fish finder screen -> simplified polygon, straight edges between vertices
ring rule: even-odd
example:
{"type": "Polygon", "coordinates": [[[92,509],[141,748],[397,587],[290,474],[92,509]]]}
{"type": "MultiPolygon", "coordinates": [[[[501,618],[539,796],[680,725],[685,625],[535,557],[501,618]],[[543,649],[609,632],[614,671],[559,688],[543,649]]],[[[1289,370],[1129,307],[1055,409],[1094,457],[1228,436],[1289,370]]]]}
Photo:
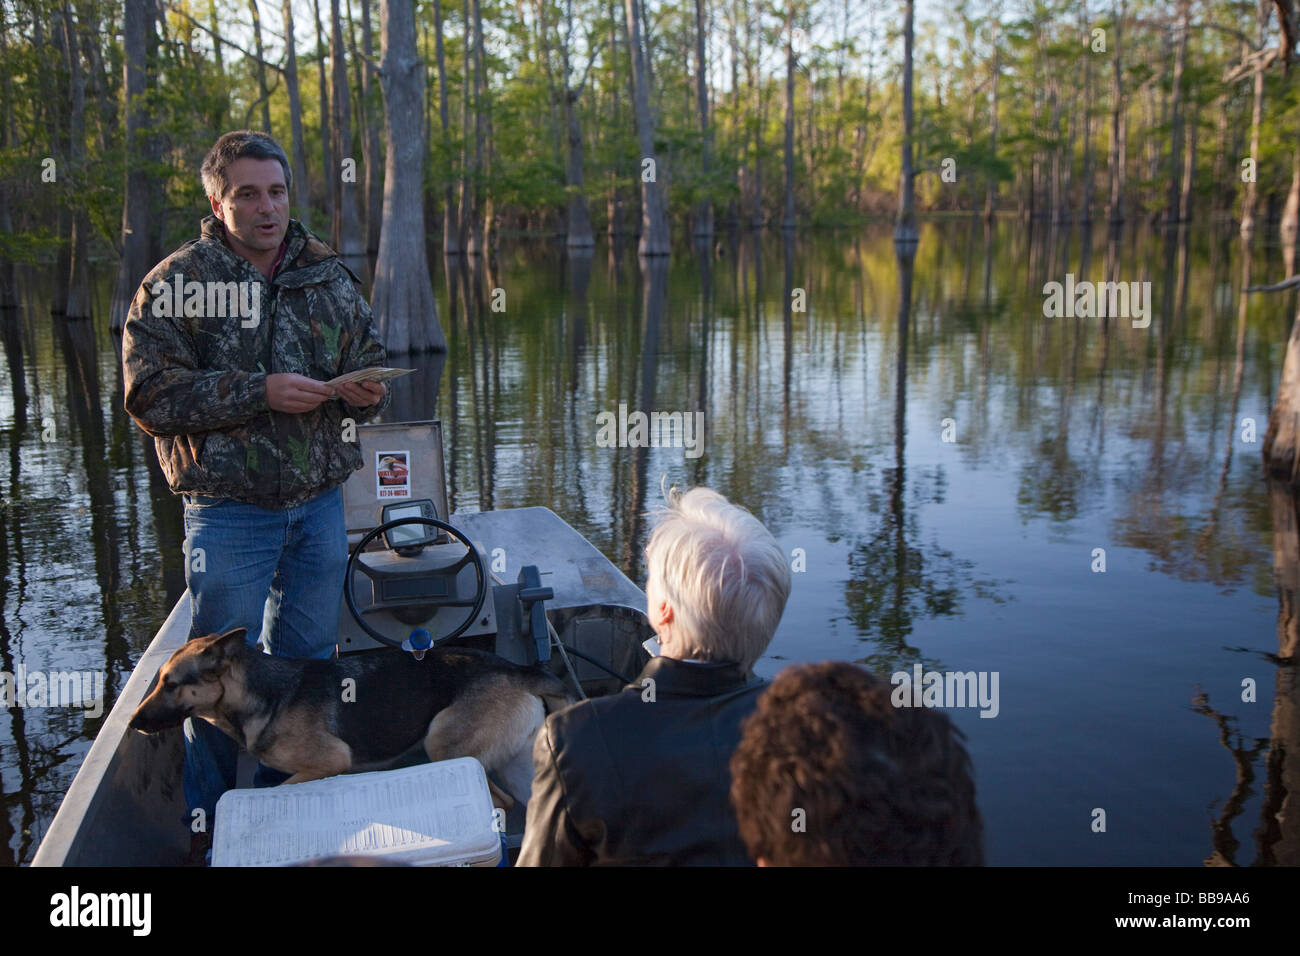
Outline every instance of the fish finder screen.
{"type": "MultiPolygon", "coordinates": [[[[391,529],[387,533],[388,542],[393,546],[402,546],[407,544],[423,542],[428,536],[430,529],[426,526],[415,524],[411,524],[391,529]]],[[[411,517],[422,517],[423,513],[419,505],[402,508],[390,508],[387,513],[389,521],[397,520],[411,517]]]]}

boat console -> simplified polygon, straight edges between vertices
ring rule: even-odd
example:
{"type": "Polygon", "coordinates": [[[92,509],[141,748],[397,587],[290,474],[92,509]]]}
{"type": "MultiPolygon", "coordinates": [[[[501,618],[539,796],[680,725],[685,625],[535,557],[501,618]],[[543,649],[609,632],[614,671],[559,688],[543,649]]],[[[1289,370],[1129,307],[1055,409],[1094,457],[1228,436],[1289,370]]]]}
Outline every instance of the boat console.
{"type": "Polygon", "coordinates": [[[570,670],[588,696],[612,692],[634,677],[649,656],[643,644],[654,636],[644,615],[645,596],[592,545],[550,509],[541,507],[449,514],[440,421],[363,425],[356,429],[364,464],[343,486],[350,555],[341,598],[339,652],[345,654],[393,645],[418,654],[429,646],[446,643],[488,650],[521,664],[540,664],[565,677],[570,670]]]}

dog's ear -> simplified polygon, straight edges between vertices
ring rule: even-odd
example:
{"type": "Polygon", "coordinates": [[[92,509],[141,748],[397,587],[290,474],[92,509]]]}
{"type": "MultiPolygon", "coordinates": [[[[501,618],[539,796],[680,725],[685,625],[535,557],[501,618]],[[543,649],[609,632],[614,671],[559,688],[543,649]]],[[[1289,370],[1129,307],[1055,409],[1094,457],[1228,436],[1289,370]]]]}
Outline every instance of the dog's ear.
{"type": "Polygon", "coordinates": [[[220,636],[212,646],[212,650],[216,652],[222,660],[234,658],[241,653],[246,643],[247,629],[242,627],[231,630],[220,636]]]}
{"type": "Polygon", "coordinates": [[[229,641],[235,640],[237,635],[238,642],[243,643],[246,641],[247,629],[241,627],[229,631],[221,635],[217,644],[222,645],[229,641]]]}
{"type": "Polygon", "coordinates": [[[238,656],[243,649],[247,632],[247,628],[237,628],[220,635],[210,635],[203,639],[206,643],[201,652],[204,670],[211,674],[220,671],[224,664],[238,656]]]}

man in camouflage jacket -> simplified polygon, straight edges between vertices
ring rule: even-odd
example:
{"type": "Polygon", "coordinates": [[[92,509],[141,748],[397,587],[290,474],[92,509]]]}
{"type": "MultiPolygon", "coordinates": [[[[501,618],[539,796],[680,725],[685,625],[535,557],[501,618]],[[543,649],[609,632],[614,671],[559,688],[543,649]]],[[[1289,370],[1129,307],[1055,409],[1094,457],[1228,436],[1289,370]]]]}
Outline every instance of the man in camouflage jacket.
{"type": "MultiPolygon", "coordinates": [[[[330,657],[334,652],[347,544],[340,485],[363,463],[352,425],[372,417],[388,403],[387,387],[379,383],[324,384],[340,374],[385,363],[385,351],[355,277],[328,246],[288,216],[291,175],[284,151],[266,134],[242,130],[222,135],[205,159],[201,176],[214,214],[203,219],[200,238],[183,246],[148,273],[137,293],[124,326],[125,409],[155,440],[158,457],[173,492],[185,495],[186,573],[191,605],[191,638],[246,627],[250,643],[263,642],[271,653],[292,657],[330,657]]],[[[234,784],[234,743],[203,721],[186,726],[185,790],[190,809],[204,808],[205,830],[220,794],[234,784]]]]}
{"type": "MultiPolygon", "coordinates": [[[[363,464],[358,444],[342,441],[344,419],[360,422],[369,419],[380,407],[361,408],[342,401],[326,401],[300,414],[273,410],[268,404],[267,378],[274,373],[295,373],[322,382],[354,369],[384,365],[385,349],[373,330],[370,308],[354,287],[354,278],[334,252],[295,220],[289,221],[281,265],[270,283],[225,244],[225,226],[215,215],[203,219],[201,238],[180,248],[148,273],[134,300],[124,329],[125,408],[155,440],[159,460],[173,492],[235,499],[269,508],[293,507],[338,485],[363,464]],[[189,285],[195,312],[202,292],[206,311],[208,282],[221,286],[234,280],[260,288],[241,297],[261,314],[169,316],[179,299],[184,312],[186,294],[175,295],[178,284],[189,285]]],[[[210,297],[220,305],[228,305],[231,298],[223,288],[210,297]]]]}

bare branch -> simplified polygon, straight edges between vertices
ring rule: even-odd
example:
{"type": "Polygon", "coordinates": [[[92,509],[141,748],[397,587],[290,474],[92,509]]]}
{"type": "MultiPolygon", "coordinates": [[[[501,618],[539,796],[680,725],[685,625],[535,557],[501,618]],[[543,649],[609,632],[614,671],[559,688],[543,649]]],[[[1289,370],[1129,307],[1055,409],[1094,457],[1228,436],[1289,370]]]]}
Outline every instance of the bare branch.
{"type": "Polygon", "coordinates": [[[204,32],[208,34],[217,42],[222,43],[246,57],[254,63],[259,63],[283,75],[284,70],[283,66],[262,59],[213,31],[170,0],[161,0],[164,6],[204,32]]]}
{"type": "Polygon", "coordinates": [[[1257,52],[1244,60],[1225,74],[1223,80],[1224,84],[1231,84],[1249,76],[1253,76],[1257,70],[1262,71],[1268,68],[1278,56],[1279,52],[1278,48],[1273,47],[1266,50],[1257,52]]]}
{"type": "Polygon", "coordinates": [[[1249,287],[1245,290],[1247,293],[1260,292],[1272,292],[1283,291],[1300,286],[1300,275],[1294,275],[1278,283],[1271,285],[1258,285],[1249,287]]]}
{"type": "Polygon", "coordinates": [[[384,75],[380,64],[360,50],[353,50],[352,55],[364,63],[369,74],[373,77],[379,78],[384,75]]]}
{"type": "Polygon", "coordinates": [[[265,96],[260,96],[250,104],[246,113],[243,125],[245,129],[249,127],[254,113],[261,105],[264,100],[269,100],[278,90],[280,83],[278,76],[275,83],[269,87],[265,96]]]}
{"type": "Polygon", "coordinates": [[[1196,24],[1190,24],[1188,29],[1201,29],[1216,30],[1230,36],[1256,51],[1262,48],[1259,41],[1248,36],[1244,33],[1236,29],[1211,22],[1196,24]]]}
{"type": "Polygon", "coordinates": [[[583,72],[582,78],[575,88],[576,94],[581,95],[587,81],[591,68],[604,46],[608,39],[607,37],[602,39],[595,49],[590,51],[587,64],[583,72]]]}

